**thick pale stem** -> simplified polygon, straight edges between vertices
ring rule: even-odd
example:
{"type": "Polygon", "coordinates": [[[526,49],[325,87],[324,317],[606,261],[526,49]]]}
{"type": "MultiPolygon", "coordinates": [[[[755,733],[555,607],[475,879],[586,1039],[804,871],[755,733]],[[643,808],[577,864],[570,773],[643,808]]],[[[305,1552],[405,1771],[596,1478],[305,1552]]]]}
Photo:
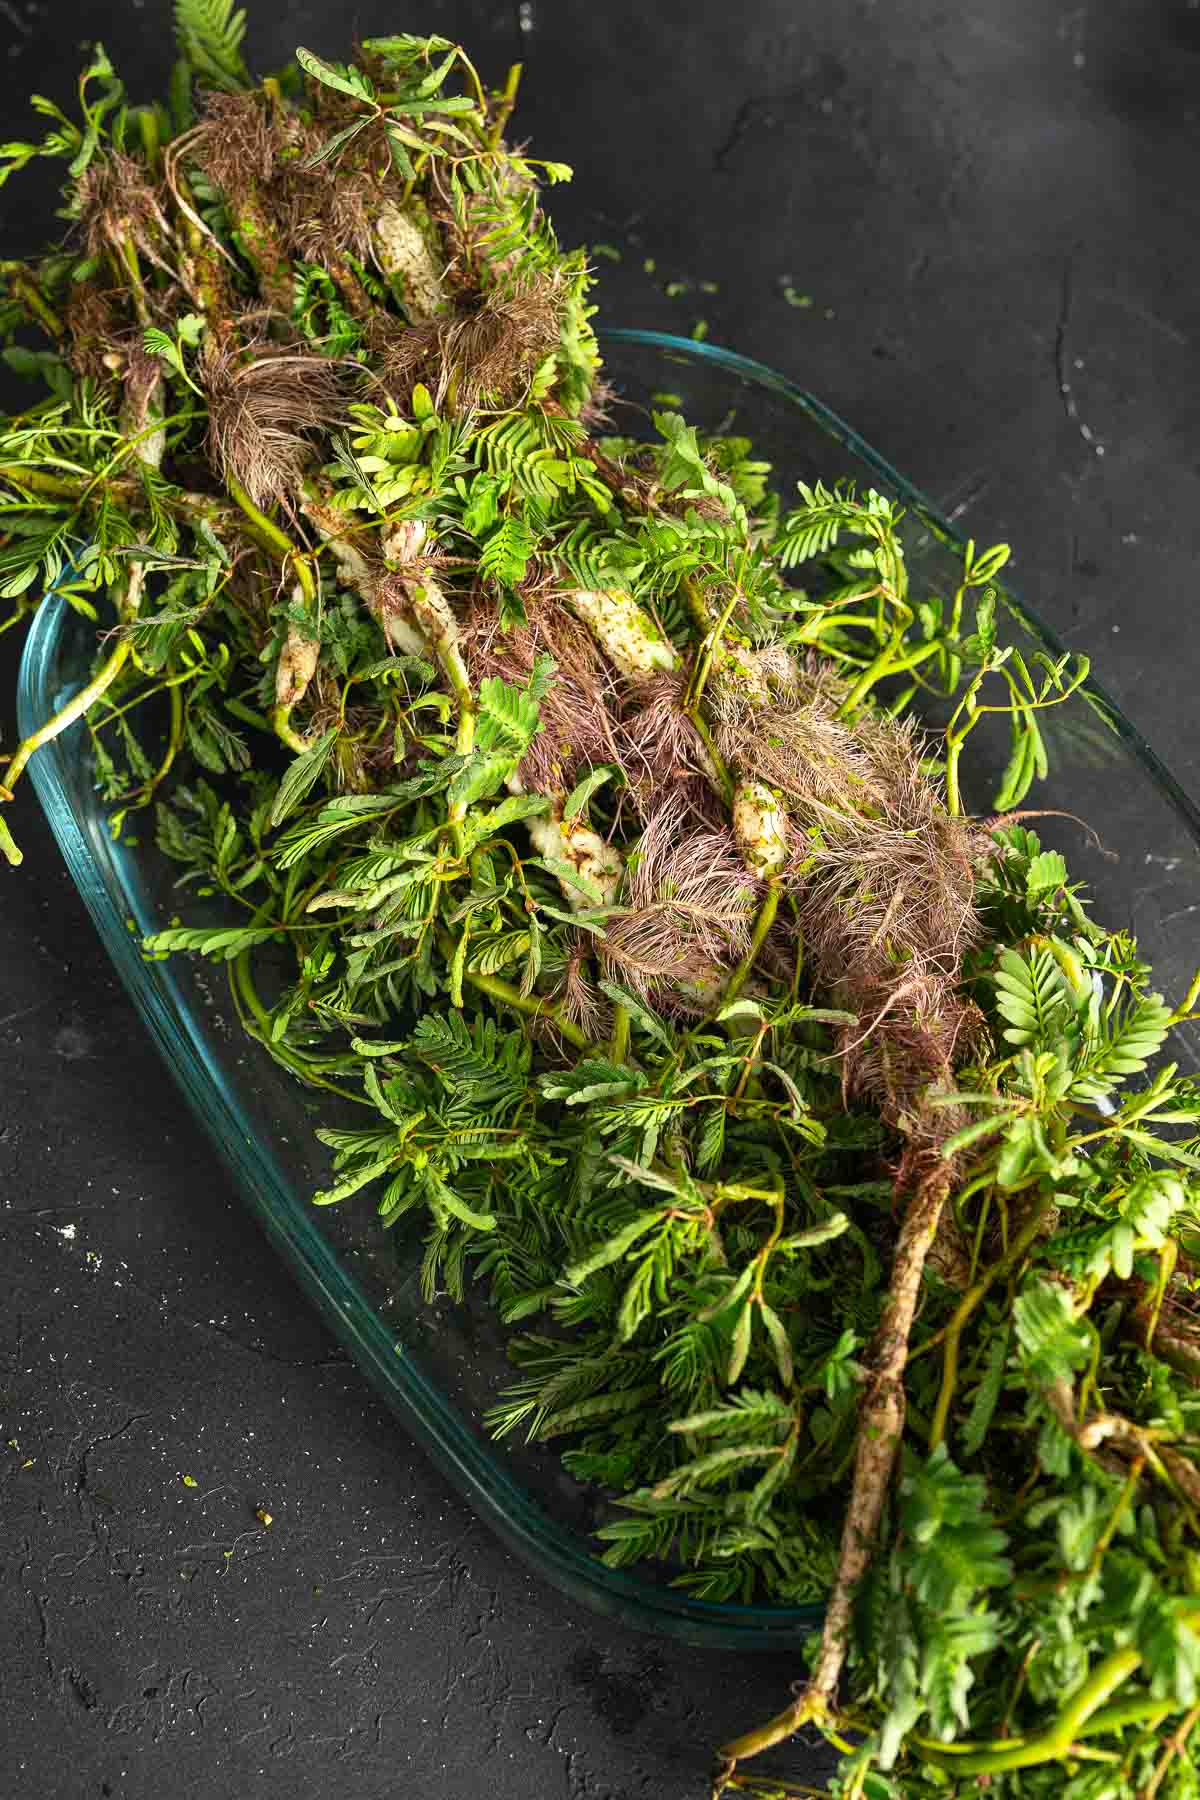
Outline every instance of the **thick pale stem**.
{"type": "Polygon", "coordinates": [[[753,1756],[791,1736],[802,1724],[826,1720],[847,1653],[855,1589],[870,1563],[906,1417],[903,1372],[925,1262],[934,1238],[950,1183],[950,1169],[937,1169],[921,1183],[909,1203],[897,1245],[890,1288],[871,1356],[871,1375],[859,1418],[852,1490],[842,1535],[839,1562],[826,1614],[816,1666],[808,1683],[792,1705],[766,1724],[723,1747],[720,1754],[735,1761],[753,1756]]]}
{"type": "Polygon", "coordinates": [[[672,672],[680,666],[678,656],[669,640],[662,636],[630,594],[623,590],[598,590],[574,589],[566,592],[564,598],[571,609],[588,627],[605,656],[622,675],[634,682],[646,681],[660,672],[672,672]]]}
{"type": "Polygon", "coordinates": [[[418,222],[406,213],[393,200],[387,200],[374,220],[374,238],[379,265],[389,280],[410,322],[416,324],[433,319],[445,310],[446,298],[442,274],[418,222]]]}
{"type": "MultiPolygon", "coordinates": [[[[625,861],[621,852],[609,844],[578,815],[570,819],[565,818],[566,793],[561,790],[551,790],[543,794],[550,808],[546,814],[527,818],[526,826],[534,852],[553,862],[567,863],[598,888],[604,904],[611,904],[615,898],[625,871],[625,861]]],[[[591,904],[587,894],[564,878],[558,883],[572,911],[581,911],[591,904]]],[[[519,775],[514,773],[507,781],[508,790],[517,795],[526,791],[519,775]]]]}

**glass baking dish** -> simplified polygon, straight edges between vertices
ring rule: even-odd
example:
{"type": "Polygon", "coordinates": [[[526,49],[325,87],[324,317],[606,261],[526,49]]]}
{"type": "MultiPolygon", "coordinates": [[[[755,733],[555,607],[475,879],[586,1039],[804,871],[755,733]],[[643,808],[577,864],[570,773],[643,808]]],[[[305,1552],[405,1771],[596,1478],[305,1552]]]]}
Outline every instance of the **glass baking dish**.
{"type": "MultiPolygon", "coordinates": [[[[799,1642],[820,1620],[819,1606],[761,1607],[699,1601],[672,1587],[667,1573],[608,1570],[594,1553],[589,1535],[608,1503],[564,1474],[554,1448],[490,1440],[479,1421],[512,1376],[501,1333],[483,1304],[424,1303],[419,1292],[420,1234],[382,1233],[369,1197],[317,1211],[308,1196],[328,1178],[327,1155],[312,1135],[329,1111],[241,1033],[221,965],[143,959],[140,937],[196,906],[172,886],[175,870],[152,846],[148,823],[138,846],[114,844],[88,767],[84,729],[77,725],[34,755],[29,770],[59,846],[110,957],[190,1105],[268,1236],[342,1345],[467,1501],[531,1567],[577,1599],[634,1627],[712,1647],[773,1650],[799,1642]]],[[[1024,805],[1057,808],[1093,828],[1100,841],[1066,817],[1046,817],[1035,827],[1092,889],[1098,918],[1135,931],[1167,995],[1180,997],[1196,963],[1194,919],[1200,896],[1200,814],[1103,689],[1089,681],[1069,702],[1041,715],[1052,773],[1024,805]]],[[[798,478],[850,479],[900,498],[909,508],[906,530],[914,593],[950,586],[959,536],[911,486],[820,402],[760,364],[708,344],[643,331],[611,330],[602,334],[607,376],[616,391],[614,430],[637,433],[653,403],[681,410],[702,428],[738,431],[772,462],[785,503],[798,478]]],[[[86,677],[95,634],[63,601],[50,598],[33,621],[20,671],[19,730],[34,731],[86,677]]],[[[963,773],[968,802],[986,813],[1008,753],[1003,730],[970,738],[963,773]]],[[[1061,646],[1024,603],[1004,592],[1000,640],[1057,654],[1061,646]]],[[[1188,1027],[1173,1052],[1188,1072],[1198,1067],[1195,1027],[1188,1027]]]]}

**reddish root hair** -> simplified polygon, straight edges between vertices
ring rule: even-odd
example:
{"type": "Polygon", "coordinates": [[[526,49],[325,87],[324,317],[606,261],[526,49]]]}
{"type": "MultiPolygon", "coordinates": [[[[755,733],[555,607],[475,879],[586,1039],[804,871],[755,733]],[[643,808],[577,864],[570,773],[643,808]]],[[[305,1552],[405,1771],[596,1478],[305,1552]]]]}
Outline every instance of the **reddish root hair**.
{"type": "Polygon", "coordinates": [[[645,821],[684,789],[694,806],[699,805],[714,821],[720,814],[708,801],[710,763],[703,743],[683,708],[685,675],[663,672],[639,685],[636,709],[622,720],[619,733],[619,753],[635,804],[645,821]]]}
{"type": "Polygon", "coordinates": [[[497,604],[483,600],[473,607],[462,624],[462,647],[474,685],[491,674],[518,685],[527,681],[538,655],[549,655],[556,665],[557,677],[540,704],[541,728],[520,766],[519,775],[526,788],[543,793],[568,790],[589,767],[618,761],[612,675],[592,638],[572,617],[545,596],[532,595],[527,604],[527,624],[504,631],[497,604]]]}
{"type": "Polygon", "coordinates": [[[519,398],[539,365],[559,341],[563,289],[560,278],[538,274],[504,282],[481,296],[465,296],[465,303],[447,315],[404,328],[381,316],[375,325],[372,346],[377,355],[377,369],[384,387],[402,411],[407,409],[414,385],[420,380],[429,386],[439,406],[445,399],[452,378],[456,379],[459,405],[506,405],[519,398]]]}
{"type": "Polygon", "coordinates": [[[314,449],[305,433],[330,429],[342,417],[343,403],[338,367],[325,358],[300,352],[277,352],[261,346],[243,356],[209,340],[196,368],[209,403],[208,453],[215,471],[224,479],[234,476],[257,506],[288,496],[312,458],[314,449]]]}
{"type": "Polygon", "coordinates": [[[669,795],[650,818],[630,860],[623,897],[629,909],[611,922],[597,951],[602,965],[633,990],[660,1005],[692,1011],[686,992],[688,985],[711,984],[730,971],[747,949],[758,900],[758,885],[747,875],[729,827],[698,827],[683,794],[669,795]]]}

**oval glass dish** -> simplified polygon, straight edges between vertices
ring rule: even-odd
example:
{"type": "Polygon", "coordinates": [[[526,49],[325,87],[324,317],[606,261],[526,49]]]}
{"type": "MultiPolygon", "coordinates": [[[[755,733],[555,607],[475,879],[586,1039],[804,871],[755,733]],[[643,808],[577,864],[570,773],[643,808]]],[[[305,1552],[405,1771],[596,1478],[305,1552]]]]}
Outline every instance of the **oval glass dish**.
{"type": "MultiPolygon", "coordinates": [[[[820,1619],[820,1606],[750,1606],[700,1601],[671,1586],[669,1573],[609,1570],[593,1551],[590,1534],[607,1502],[566,1475],[553,1448],[492,1441],[481,1424],[483,1413],[512,1378],[499,1329],[484,1305],[425,1304],[419,1290],[420,1236],[381,1232],[371,1199],[317,1211],[308,1196],[327,1179],[327,1156],[312,1134],[327,1110],[242,1033],[219,965],[144,960],[139,936],[194,908],[173,886],[174,869],[145,836],[137,847],[113,842],[87,759],[85,730],[77,725],[34,755],[29,771],[61,850],[112,960],[190,1105],[273,1244],[363,1372],[477,1513],[535,1570],[574,1597],[639,1629],[728,1650],[776,1649],[799,1642],[820,1619]]],[[[1069,702],[1042,715],[1051,775],[1024,804],[1058,808],[1094,826],[1103,844],[1066,818],[1038,821],[1042,841],[1066,853],[1073,876],[1089,882],[1099,919],[1134,930],[1164,992],[1179,998],[1196,962],[1194,921],[1200,884],[1200,814],[1134,728],[1090,681],[1069,702]]],[[[606,374],[616,391],[614,430],[637,433],[654,403],[683,411],[697,426],[745,434],[774,468],[773,483],[786,500],[800,478],[874,486],[903,501],[913,590],[945,591],[957,560],[958,535],[908,483],[817,400],[761,365],[707,344],[636,330],[603,333],[606,374]]],[[[33,622],[20,671],[19,729],[32,733],[86,678],[95,632],[61,601],[49,599],[33,622]]],[[[971,736],[962,776],[969,805],[988,812],[1008,751],[1003,730],[971,736]]],[[[1004,592],[1000,640],[1057,654],[1061,648],[1026,606],[1004,592]]],[[[1199,1066],[1192,1027],[1173,1052],[1189,1071],[1199,1066]]]]}

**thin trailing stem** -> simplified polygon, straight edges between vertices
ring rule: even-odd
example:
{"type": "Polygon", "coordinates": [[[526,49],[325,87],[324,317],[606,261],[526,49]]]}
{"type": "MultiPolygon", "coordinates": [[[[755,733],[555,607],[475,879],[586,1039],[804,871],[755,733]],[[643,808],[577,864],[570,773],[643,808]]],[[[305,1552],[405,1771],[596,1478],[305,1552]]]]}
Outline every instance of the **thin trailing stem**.
{"type": "MultiPolygon", "coordinates": [[[[957,1776],[1001,1774],[1063,1760],[1070,1752],[1076,1738],[1114,1729],[1117,1718],[1122,1723],[1158,1723],[1173,1710],[1173,1702],[1152,1698],[1133,1702],[1127,1707],[1102,1713],[1106,1702],[1142,1665],[1142,1654],[1134,1647],[1112,1650],[1085,1679],[1045,1733],[1008,1746],[975,1747],[970,1745],[938,1744],[931,1740],[920,1739],[921,1754],[935,1766],[957,1776]]],[[[1192,1612],[1183,1622],[1193,1627],[1200,1622],[1200,1613],[1192,1612]]]]}
{"type": "Polygon", "coordinates": [[[1158,1764],[1140,1800],[1154,1800],[1162,1783],[1169,1771],[1172,1761],[1177,1757],[1182,1761],[1187,1751],[1188,1741],[1200,1720],[1200,1704],[1192,1708],[1168,1741],[1158,1764]]]}
{"type": "Polygon", "coordinates": [[[930,1431],[929,1449],[934,1451],[943,1439],[957,1380],[958,1352],[961,1335],[967,1324],[992,1287],[1015,1269],[1042,1232],[1045,1220],[1055,1205],[1053,1194],[1044,1194],[1039,1196],[1022,1228],[1012,1240],[1006,1253],[964,1295],[944,1331],[943,1376],[930,1431]]]}

